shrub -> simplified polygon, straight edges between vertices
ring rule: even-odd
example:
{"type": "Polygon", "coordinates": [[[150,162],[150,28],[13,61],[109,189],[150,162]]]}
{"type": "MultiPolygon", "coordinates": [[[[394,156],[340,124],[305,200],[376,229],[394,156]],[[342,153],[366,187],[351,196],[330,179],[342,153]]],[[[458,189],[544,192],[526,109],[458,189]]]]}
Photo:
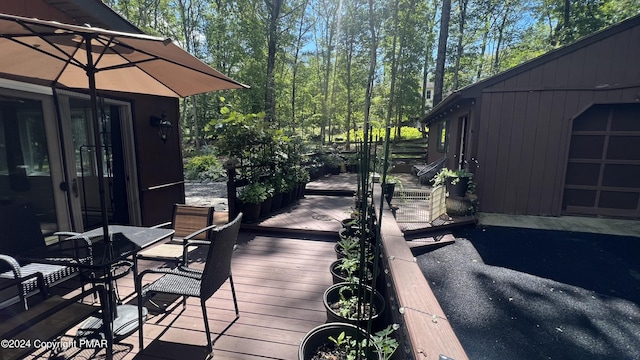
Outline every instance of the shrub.
{"type": "Polygon", "coordinates": [[[185,171],[185,178],[189,180],[199,180],[220,181],[226,179],[226,172],[220,163],[217,157],[213,155],[202,155],[193,157],[187,160],[184,167],[185,171]]]}

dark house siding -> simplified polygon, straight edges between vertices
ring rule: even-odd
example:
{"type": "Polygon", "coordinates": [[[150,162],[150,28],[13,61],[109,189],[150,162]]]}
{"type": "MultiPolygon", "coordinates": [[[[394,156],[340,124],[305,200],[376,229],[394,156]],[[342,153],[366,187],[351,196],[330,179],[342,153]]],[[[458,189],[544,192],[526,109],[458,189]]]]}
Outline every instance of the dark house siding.
{"type": "MultiPolygon", "coordinates": [[[[640,66],[636,63],[640,57],[640,17],[636,17],[578,42],[459,91],[445,100],[423,119],[428,124],[447,119],[451,128],[456,128],[459,115],[466,110],[472,117],[468,135],[472,144],[466,159],[477,158],[478,165],[469,167],[475,174],[480,211],[496,213],[557,216],[562,214],[564,185],[573,121],[581,113],[595,104],[637,103],[640,99],[640,66]],[[470,110],[462,108],[460,102],[474,100],[470,110]]],[[[449,168],[457,165],[452,161],[457,149],[448,148],[449,168]]],[[[436,160],[430,142],[429,161],[436,160]]],[[[450,138],[449,144],[457,143],[455,139],[450,138]]],[[[461,136],[451,131],[450,136],[461,136]]]]}

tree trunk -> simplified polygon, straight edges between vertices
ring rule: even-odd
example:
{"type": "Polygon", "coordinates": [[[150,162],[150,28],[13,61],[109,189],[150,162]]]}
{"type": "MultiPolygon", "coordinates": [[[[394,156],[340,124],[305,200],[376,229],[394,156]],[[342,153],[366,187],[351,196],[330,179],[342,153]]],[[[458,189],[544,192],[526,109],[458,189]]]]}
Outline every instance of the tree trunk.
{"type": "Polygon", "coordinates": [[[460,0],[459,26],[458,30],[459,30],[456,53],[455,66],[454,65],[453,89],[455,90],[459,88],[459,78],[460,64],[461,58],[463,54],[463,41],[465,25],[466,17],[467,4],[468,0],[460,0]]]}
{"type": "Polygon", "coordinates": [[[398,35],[399,21],[398,17],[399,5],[399,0],[396,0],[394,5],[393,18],[394,29],[391,52],[391,74],[389,95],[389,99],[385,123],[385,126],[388,127],[391,125],[391,121],[395,96],[395,88],[398,65],[396,50],[397,41],[398,35]]]}
{"type": "Polygon", "coordinates": [[[268,18],[269,22],[268,27],[268,52],[266,76],[265,103],[265,112],[267,121],[271,121],[275,120],[276,99],[275,96],[275,66],[276,54],[278,43],[278,23],[283,0],[264,0],[269,13],[268,18]]]}
{"type": "Polygon", "coordinates": [[[446,51],[448,35],[451,6],[451,0],[443,0],[441,18],[439,37],[437,57],[436,62],[433,102],[434,108],[442,100],[443,96],[445,63],[446,57],[446,51]]]}
{"type": "Polygon", "coordinates": [[[296,130],[296,100],[297,90],[296,86],[297,82],[298,63],[299,55],[302,45],[302,39],[305,33],[304,26],[305,13],[308,1],[309,0],[305,0],[303,4],[302,13],[300,17],[299,27],[295,50],[293,63],[292,84],[291,107],[291,118],[292,130],[294,134],[296,130]]]}

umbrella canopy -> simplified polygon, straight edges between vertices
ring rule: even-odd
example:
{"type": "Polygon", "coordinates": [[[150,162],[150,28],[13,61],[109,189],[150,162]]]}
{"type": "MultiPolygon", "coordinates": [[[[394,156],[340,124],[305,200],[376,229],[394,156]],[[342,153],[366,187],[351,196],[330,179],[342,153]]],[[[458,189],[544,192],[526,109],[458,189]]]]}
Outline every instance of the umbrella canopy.
{"type": "MultiPolygon", "coordinates": [[[[0,77],[56,87],[88,89],[91,97],[92,118],[95,123],[93,135],[96,147],[101,149],[101,138],[97,107],[97,90],[104,90],[174,97],[183,97],[211,91],[248,87],[220,73],[183,50],[168,39],[138,34],[118,32],[86,26],[79,26],[9,15],[0,14],[0,77]]],[[[104,236],[108,240],[106,201],[103,181],[98,181],[104,236]]],[[[95,155],[99,180],[104,177],[102,156],[95,155]]]]}
{"type": "Polygon", "coordinates": [[[175,97],[183,97],[211,91],[248,87],[217,71],[180,48],[169,39],[138,34],[117,32],[96,28],[72,25],[8,15],[0,13],[0,46],[3,54],[0,58],[0,74],[20,80],[42,84],[60,85],[72,88],[90,89],[88,72],[95,72],[95,89],[148,94],[175,97]]]}

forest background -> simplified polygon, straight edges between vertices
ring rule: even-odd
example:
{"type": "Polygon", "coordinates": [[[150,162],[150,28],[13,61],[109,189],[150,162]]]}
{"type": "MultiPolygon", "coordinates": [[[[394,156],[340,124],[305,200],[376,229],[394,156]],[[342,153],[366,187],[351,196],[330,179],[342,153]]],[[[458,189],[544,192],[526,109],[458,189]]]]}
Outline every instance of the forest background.
{"type": "Polygon", "coordinates": [[[196,95],[183,100],[180,123],[185,152],[197,152],[213,138],[224,108],[244,114],[265,112],[265,118],[279,128],[319,143],[332,142],[334,137],[353,137],[346,129],[359,129],[366,122],[378,127],[390,125],[399,136],[401,126],[418,127],[418,119],[450,92],[493,75],[634,15],[640,14],[640,0],[102,0],[110,7],[146,33],[172,38],[184,49],[223,73],[251,87],[247,90],[235,90],[196,95]]]}

